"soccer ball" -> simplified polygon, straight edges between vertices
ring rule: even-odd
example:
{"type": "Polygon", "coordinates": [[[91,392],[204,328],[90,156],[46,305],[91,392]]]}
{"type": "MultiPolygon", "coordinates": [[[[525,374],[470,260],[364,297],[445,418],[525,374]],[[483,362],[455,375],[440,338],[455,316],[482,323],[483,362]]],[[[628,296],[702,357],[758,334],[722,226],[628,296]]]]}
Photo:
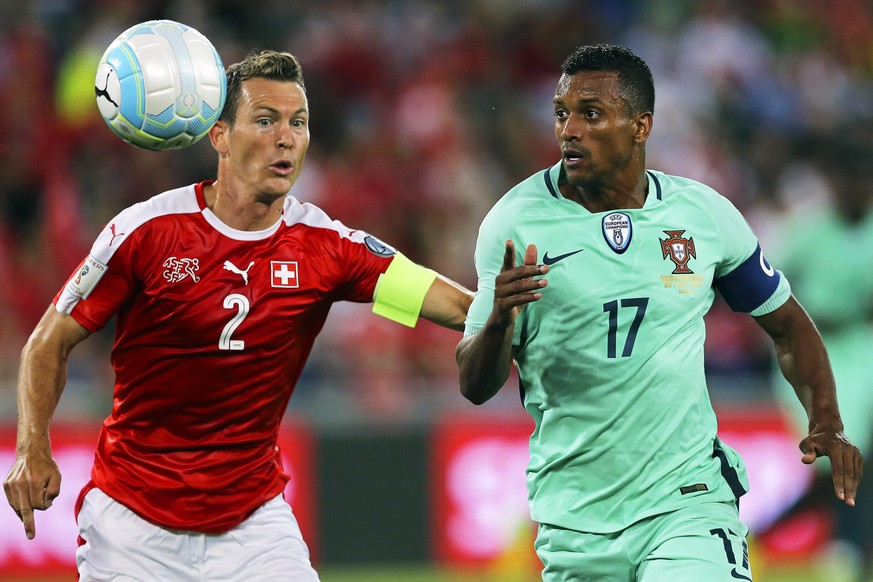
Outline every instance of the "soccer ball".
{"type": "Polygon", "coordinates": [[[100,61],[95,80],[95,94],[100,113],[112,131],[127,143],[143,149],[159,151],[184,148],[201,139],[218,119],[226,99],[226,77],[224,67],[216,50],[206,37],[193,28],[170,20],[154,20],[135,25],[122,33],[107,48],[100,61]]]}

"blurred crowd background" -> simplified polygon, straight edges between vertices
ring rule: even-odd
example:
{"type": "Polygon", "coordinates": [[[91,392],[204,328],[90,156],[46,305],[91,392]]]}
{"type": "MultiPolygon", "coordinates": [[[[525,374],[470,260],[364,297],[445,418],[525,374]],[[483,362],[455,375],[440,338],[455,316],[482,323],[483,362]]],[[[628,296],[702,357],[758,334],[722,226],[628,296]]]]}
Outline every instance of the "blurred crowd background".
{"type": "MultiPolygon", "coordinates": [[[[194,26],[212,40],[227,66],[258,47],[295,52],[303,64],[311,110],[312,144],[303,175],[292,192],[298,199],[314,202],[345,224],[371,232],[418,261],[475,289],[472,255],[479,222],[493,203],[514,183],[557,161],[551,103],[560,62],[578,43],[624,43],[648,61],[656,79],[656,110],[647,166],[704,181],[734,202],[749,219],[772,263],[786,273],[831,346],[851,434],[864,449],[869,444],[871,399],[865,398],[867,362],[873,359],[873,221],[868,210],[873,188],[873,5],[868,0],[386,0],[164,0],[5,0],[0,6],[0,380],[0,422],[14,423],[17,358],[29,332],[106,222],[124,207],[170,188],[214,177],[216,159],[207,139],[181,152],[152,154],[121,143],[99,117],[92,86],[98,60],[112,39],[135,22],[166,17],[194,26]]],[[[425,324],[409,330],[370,314],[367,306],[336,305],[290,405],[318,425],[420,423],[453,409],[470,409],[458,393],[454,351],[459,335],[425,324]]],[[[778,404],[784,391],[775,379],[772,344],[748,317],[736,317],[719,300],[708,317],[707,368],[715,403],[778,404]]],[[[111,406],[110,328],[76,349],[58,419],[101,419],[111,406]]],[[[516,389],[508,389],[482,412],[520,411],[516,389]]]]}

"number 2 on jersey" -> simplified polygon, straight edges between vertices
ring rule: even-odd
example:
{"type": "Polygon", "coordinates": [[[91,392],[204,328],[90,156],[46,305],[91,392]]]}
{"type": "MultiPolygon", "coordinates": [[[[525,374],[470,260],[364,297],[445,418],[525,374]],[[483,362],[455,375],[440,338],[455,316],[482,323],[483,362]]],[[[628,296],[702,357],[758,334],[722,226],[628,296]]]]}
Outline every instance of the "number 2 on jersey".
{"type": "Polygon", "coordinates": [[[226,309],[237,309],[237,312],[225,326],[221,334],[219,341],[219,349],[236,351],[245,349],[245,342],[242,340],[232,340],[231,337],[233,333],[246,317],[249,312],[250,305],[247,297],[243,295],[234,293],[229,295],[224,299],[223,306],[226,309]]]}
{"type": "Polygon", "coordinates": [[[603,311],[608,314],[607,358],[616,358],[619,311],[620,308],[636,307],[636,311],[623,346],[621,357],[629,357],[632,353],[638,332],[646,312],[648,302],[648,298],[629,298],[627,299],[615,300],[608,302],[603,305],[603,311]]]}

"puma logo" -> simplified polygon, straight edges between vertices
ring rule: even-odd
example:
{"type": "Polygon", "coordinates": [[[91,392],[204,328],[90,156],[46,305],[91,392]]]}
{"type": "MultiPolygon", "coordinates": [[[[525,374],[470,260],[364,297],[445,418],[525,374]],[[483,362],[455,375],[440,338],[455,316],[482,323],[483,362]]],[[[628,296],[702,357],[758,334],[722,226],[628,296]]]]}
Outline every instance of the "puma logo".
{"type": "Polygon", "coordinates": [[[107,72],[106,78],[103,89],[98,88],[95,84],[95,94],[97,98],[101,97],[105,98],[116,107],[120,107],[119,104],[114,101],[109,94],[107,90],[108,86],[108,79],[112,72],[107,72]]]}
{"type": "Polygon", "coordinates": [[[123,233],[116,233],[116,226],[114,223],[110,225],[110,231],[112,235],[109,245],[110,247],[113,243],[115,238],[121,236],[125,235],[127,233],[121,232],[123,233]]]}
{"type": "Polygon", "coordinates": [[[253,265],[254,265],[254,261],[251,261],[248,266],[245,270],[241,270],[228,260],[224,261],[224,269],[232,272],[239,275],[243,278],[245,284],[248,285],[248,272],[253,265]]]}

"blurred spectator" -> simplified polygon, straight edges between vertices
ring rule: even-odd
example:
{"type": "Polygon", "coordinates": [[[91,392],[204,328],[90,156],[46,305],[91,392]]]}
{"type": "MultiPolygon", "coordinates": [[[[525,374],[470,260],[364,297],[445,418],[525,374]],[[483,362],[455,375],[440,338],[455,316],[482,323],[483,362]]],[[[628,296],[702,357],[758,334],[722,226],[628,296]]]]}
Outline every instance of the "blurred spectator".
{"type": "MultiPolygon", "coordinates": [[[[255,5],[238,0],[171,2],[164,0],[15,0],[0,4],[0,164],[0,268],[14,276],[0,279],[0,415],[13,416],[17,358],[28,331],[106,220],[122,208],[168,185],[199,180],[212,171],[214,151],[204,142],[174,153],[144,152],[122,144],[99,119],[91,87],[98,58],[116,35],[141,20],[170,17],[195,27],[212,40],[227,63],[258,47],[289,50],[300,57],[307,75],[314,138],[297,196],[315,201],[329,213],[404,248],[409,255],[472,287],[476,284],[471,260],[477,225],[498,196],[518,180],[554,162],[554,136],[549,129],[554,71],[574,45],[601,41],[625,43],[650,62],[658,79],[657,106],[663,125],[649,146],[649,167],[705,179],[739,205],[762,236],[764,248],[780,242],[782,217],[808,211],[826,177],[809,163],[804,144],[816,142],[823,129],[873,120],[873,5],[862,0],[827,0],[811,3],[777,0],[642,2],[638,0],[328,0],[293,2],[265,0],[255,5]]],[[[452,339],[420,330],[386,332],[359,310],[349,309],[321,336],[294,399],[294,408],[319,420],[326,403],[334,418],[417,421],[464,402],[457,395],[452,339]],[[341,343],[362,345],[355,358],[337,363],[323,346],[341,343]],[[373,334],[385,337],[378,354],[366,349],[373,334]],[[433,345],[426,359],[416,344],[433,345]]],[[[768,383],[766,343],[753,325],[728,324],[718,303],[708,317],[711,327],[707,343],[714,399],[756,397],[768,383]]],[[[101,354],[84,351],[71,362],[75,398],[58,413],[103,415],[88,394],[111,388],[101,354]]],[[[112,335],[108,329],[92,349],[109,350],[112,335]]]]}
{"type": "MultiPolygon", "coordinates": [[[[873,149],[873,127],[866,125],[830,133],[816,140],[809,163],[823,177],[818,183],[826,187],[827,197],[820,200],[819,207],[786,214],[787,222],[780,235],[778,252],[774,260],[792,283],[792,290],[816,321],[829,354],[838,389],[839,404],[844,423],[854,431],[857,444],[866,455],[873,449],[873,401],[869,396],[869,368],[873,353],[873,214],[873,171],[869,162],[873,149]]],[[[873,579],[873,506],[868,501],[848,511],[831,502],[833,486],[826,464],[819,471],[820,484],[811,491],[819,497],[808,501],[830,507],[835,519],[835,538],[841,549],[851,548],[850,559],[844,562],[858,565],[858,582],[873,579]]],[[[798,435],[807,434],[806,415],[797,405],[792,389],[775,374],[778,395],[786,409],[796,419],[798,435]]],[[[873,480],[867,478],[859,492],[859,499],[873,499],[873,480]]],[[[792,191],[785,191],[785,206],[790,208],[792,191]]]]}

